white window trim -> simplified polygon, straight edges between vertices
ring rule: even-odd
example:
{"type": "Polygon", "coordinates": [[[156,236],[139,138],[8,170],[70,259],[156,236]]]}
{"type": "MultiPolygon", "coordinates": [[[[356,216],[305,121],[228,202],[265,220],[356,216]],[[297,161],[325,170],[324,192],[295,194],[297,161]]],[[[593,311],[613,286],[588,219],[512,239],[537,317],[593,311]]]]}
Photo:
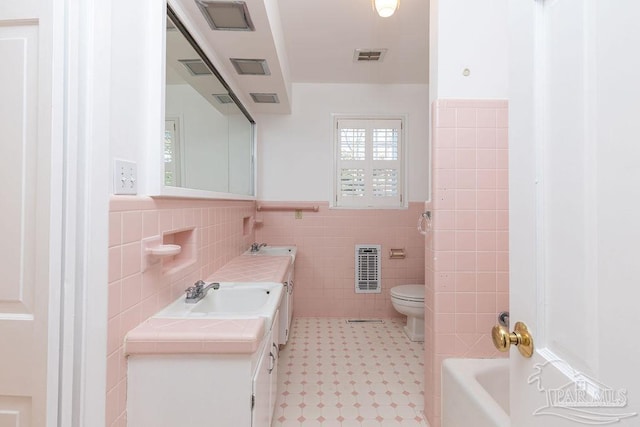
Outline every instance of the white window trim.
{"type": "Polygon", "coordinates": [[[331,156],[332,160],[330,197],[329,204],[329,209],[408,209],[408,172],[407,168],[409,153],[409,145],[407,135],[408,120],[406,115],[374,115],[332,114],[332,133],[331,156]],[[338,204],[338,191],[339,186],[338,179],[338,159],[337,152],[339,145],[339,120],[370,120],[374,121],[381,120],[398,120],[401,122],[400,135],[400,165],[399,178],[401,179],[400,188],[400,203],[392,205],[380,205],[376,206],[354,205],[345,206],[338,204]]]}

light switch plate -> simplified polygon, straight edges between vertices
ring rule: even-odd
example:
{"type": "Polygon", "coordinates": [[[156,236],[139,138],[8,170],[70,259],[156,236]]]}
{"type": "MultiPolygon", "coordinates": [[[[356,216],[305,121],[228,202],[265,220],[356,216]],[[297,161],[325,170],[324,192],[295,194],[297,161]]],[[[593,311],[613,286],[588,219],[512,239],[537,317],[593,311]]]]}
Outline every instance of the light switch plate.
{"type": "Polygon", "coordinates": [[[129,195],[133,195],[137,194],[137,166],[135,162],[116,159],[114,162],[114,194],[129,195]]]}

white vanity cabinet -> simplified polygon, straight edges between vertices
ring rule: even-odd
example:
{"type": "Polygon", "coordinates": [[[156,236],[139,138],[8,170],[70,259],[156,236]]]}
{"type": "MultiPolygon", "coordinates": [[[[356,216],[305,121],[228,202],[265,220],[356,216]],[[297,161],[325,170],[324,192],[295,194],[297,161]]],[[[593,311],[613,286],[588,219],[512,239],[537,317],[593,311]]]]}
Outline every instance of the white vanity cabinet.
{"type": "Polygon", "coordinates": [[[128,357],[127,427],[270,427],[277,394],[277,377],[279,321],[279,312],[275,313],[273,324],[265,327],[269,328],[256,352],[249,354],[223,354],[219,353],[203,354],[133,354],[128,357]]]}
{"type": "Polygon", "coordinates": [[[269,340],[265,340],[269,345],[265,345],[253,378],[252,385],[252,427],[267,427],[271,426],[277,392],[278,354],[278,331],[279,317],[276,316],[272,329],[272,333],[269,340]]]}
{"type": "Polygon", "coordinates": [[[295,262],[293,259],[286,275],[287,279],[283,284],[284,285],[282,299],[280,307],[280,326],[279,333],[280,335],[279,344],[284,346],[287,342],[289,337],[293,311],[293,298],[295,275],[295,262]]]}

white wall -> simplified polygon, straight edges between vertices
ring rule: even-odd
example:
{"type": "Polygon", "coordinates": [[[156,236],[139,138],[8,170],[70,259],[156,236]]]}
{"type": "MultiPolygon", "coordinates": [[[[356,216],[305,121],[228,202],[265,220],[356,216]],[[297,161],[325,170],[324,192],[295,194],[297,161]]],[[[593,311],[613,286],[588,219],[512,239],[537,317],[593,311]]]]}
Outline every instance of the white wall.
{"type": "Polygon", "coordinates": [[[229,164],[228,168],[229,176],[229,192],[237,194],[253,194],[254,180],[254,175],[252,169],[253,162],[252,155],[254,148],[253,130],[251,125],[243,114],[238,113],[228,115],[229,135],[229,164]]]}
{"type": "MultiPolygon", "coordinates": [[[[111,9],[113,26],[111,30],[111,82],[103,82],[111,88],[111,132],[110,159],[119,158],[136,162],[138,167],[138,193],[145,194],[150,155],[148,141],[161,141],[164,133],[163,112],[164,83],[163,78],[164,58],[162,37],[166,11],[164,3],[153,0],[146,0],[131,2],[127,0],[113,0],[111,9]]],[[[162,150],[158,150],[156,170],[162,159],[161,154],[162,150]]],[[[157,180],[161,180],[161,174],[157,173],[157,180]]]]}
{"type": "Polygon", "coordinates": [[[429,126],[429,98],[428,85],[312,84],[293,84],[292,114],[287,116],[263,115],[255,117],[258,124],[258,185],[257,192],[259,200],[280,201],[329,201],[332,182],[332,160],[333,114],[384,115],[407,115],[405,138],[408,144],[408,191],[409,201],[423,201],[427,199],[429,160],[428,138],[429,126]]]}
{"type": "Polygon", "coordinates": [[[460,99],[508,99],[508,26],[507,19],[508,5],[506,0],[431,0],[430,5],[430,78],[431,100],[447,98],[460,99]],[[469,76],[462,75],[465,68],[470,70],[469,76]]]}

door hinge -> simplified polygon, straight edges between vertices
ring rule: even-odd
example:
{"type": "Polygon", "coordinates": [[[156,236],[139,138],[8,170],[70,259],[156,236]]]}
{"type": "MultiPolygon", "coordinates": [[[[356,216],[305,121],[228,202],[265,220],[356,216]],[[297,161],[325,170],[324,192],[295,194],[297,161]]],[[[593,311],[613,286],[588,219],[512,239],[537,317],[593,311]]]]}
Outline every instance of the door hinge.
{"type": "Polygon", "coordinates": [[[253,410],[255,406],[255,396],[253,393],[251,396],[251,410],[253,410]]]}
{"type": "Polygon", "coordinates": [[[285,338],[288,338],[289,332],[288,328],[286,328],[285,331],[285,338]]]}

